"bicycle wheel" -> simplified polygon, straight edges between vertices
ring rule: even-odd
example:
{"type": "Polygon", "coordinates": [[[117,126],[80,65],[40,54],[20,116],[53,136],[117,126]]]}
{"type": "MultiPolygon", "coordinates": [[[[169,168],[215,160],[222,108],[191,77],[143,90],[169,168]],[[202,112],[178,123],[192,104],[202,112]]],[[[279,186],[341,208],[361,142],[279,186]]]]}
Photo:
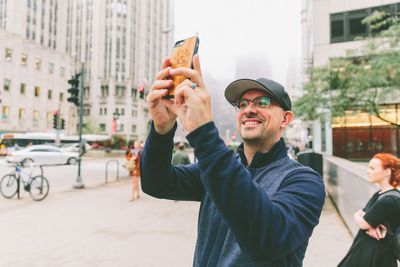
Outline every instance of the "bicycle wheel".
{"type": "Polygon", "coordinates": [[[1,179],[0,184],[0,193],[6,198],[11,198],[17,193],[18,187],[18,181],[14,174],[7,174],[1,179]]]}
{"type": "Polygon", "coordinates": [[[30,184],[29,192],[33,200],[34,199],[36,201],[40,201],[44,199],[48,194],[49,190],[49,183],[47,179],[43,176],[39,175],[34,177],[30,180],[30,184]]]}

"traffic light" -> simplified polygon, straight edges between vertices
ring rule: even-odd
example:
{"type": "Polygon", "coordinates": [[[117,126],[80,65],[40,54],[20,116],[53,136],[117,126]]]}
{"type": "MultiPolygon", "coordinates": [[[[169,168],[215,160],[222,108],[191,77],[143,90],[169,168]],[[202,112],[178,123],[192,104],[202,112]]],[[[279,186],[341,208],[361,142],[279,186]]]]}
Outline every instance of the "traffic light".
{"type": "Polygon", "coordinates": [[[65,129],[65,120],[63,119],[61,119],[61,129],[65,129]]]}
{"type": "Polygon", "coordinates": [[[67,100],[68,102],[72,102],[73,103],[77,106],[79,106],[79,94],[78,96],[79,90],[79,78],[80,74],[74,74],[76,75],[72,76],[70,80],[68,80],[68,82],[71,86],[68,90],[69,93],[71,93],[71,95],[67,100]]]}
{"type": "Polygon", "coordinates": [[[144,87],[142,86],[140,86],[138,87],[140,95],[138,96],[142,99],[144,99],[144,87]]]}
{"type": "Polygon", "coordinates": [[[54,112],[53,113],[53,128],[56,129],[58,128],[58,112],[56,111],[54,112]]]}

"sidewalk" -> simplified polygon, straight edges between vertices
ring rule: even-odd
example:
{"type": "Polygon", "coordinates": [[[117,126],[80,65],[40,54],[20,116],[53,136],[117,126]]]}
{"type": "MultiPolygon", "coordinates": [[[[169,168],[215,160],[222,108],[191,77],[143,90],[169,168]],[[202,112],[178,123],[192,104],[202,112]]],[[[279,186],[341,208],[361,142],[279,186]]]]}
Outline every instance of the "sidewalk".
{"type": "MultiPolygon", "coordinates": [[[[0,251],[0,261],[2,266],[158,266],[192,266],[197,228],[198,203],[161,200],[142,194],[139,200],[132,202],[128,201],[131,188],[131,181],[125,180],[112,184],[50,195],[44,202],[34,202],[28,197],[18,200],[0,200],[0,225],[3,247],[0,251]],[[13,202],[12,205],[3,205],[4,201],[13,202]]],[[[351,237],[344,226],[329,199],[327,198],[320,222],[311,238],[304,262],[304,267],[336,266],[347,251],[352,241],[351,237]]]]}

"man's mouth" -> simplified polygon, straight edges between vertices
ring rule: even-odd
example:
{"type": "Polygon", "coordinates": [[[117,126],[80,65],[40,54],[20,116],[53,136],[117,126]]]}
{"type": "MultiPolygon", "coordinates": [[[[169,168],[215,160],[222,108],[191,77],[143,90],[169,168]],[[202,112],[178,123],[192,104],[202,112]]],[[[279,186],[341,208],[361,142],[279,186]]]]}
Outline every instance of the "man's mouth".
{"type": "Polygon", "coordinates": [[[261,122],[257,120],[246,120],[241,123],[245,126],[251,127],[258,126],[260,123],[261,125],[261,122]]]}

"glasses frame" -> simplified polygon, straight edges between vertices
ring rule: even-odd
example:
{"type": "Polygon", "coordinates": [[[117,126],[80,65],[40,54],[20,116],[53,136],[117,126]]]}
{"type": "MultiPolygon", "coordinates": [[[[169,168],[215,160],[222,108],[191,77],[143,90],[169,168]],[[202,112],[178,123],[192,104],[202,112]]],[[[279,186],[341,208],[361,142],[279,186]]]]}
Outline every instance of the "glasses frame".
{"type": "Polygon", "coordinates": [[[251,102],[252,102],[254,107],[257,108],[264,109],[268,108],[271,104],[272,99],[270,98],[272,97],[265,96],[261,96],[253,99],[239,99],[232,103],[236,110],[241,111],[248,107],[250,103],[251,102]],[[265,107],[260,105],[255,102],[263,99],[267,99],[268,101],[268,105],[265,107]],[[242,108],[239,107],[239,102],[245,102],[246,104],[246,106],[242,108]]]}

